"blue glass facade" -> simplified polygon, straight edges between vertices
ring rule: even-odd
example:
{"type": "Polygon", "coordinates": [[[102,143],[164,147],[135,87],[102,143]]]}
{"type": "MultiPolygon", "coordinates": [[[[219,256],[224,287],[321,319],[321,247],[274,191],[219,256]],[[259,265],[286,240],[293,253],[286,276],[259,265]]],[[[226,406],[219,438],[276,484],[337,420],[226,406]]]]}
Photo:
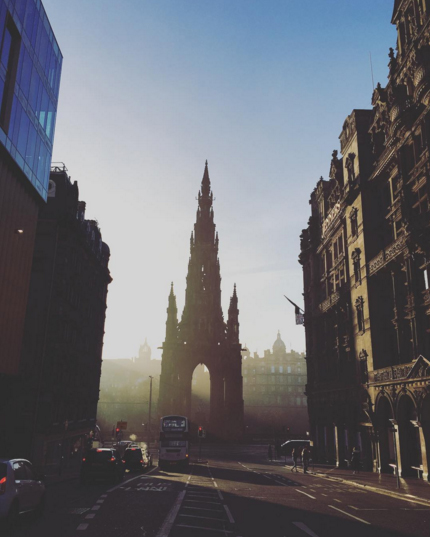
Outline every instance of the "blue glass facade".
{"type": "Polygon", "coordinates": [[[0,140],[41,197],[46,201],[54,135],[62,62],[62,56],[44,9],[40,0],[0,0],[0,140]]]}

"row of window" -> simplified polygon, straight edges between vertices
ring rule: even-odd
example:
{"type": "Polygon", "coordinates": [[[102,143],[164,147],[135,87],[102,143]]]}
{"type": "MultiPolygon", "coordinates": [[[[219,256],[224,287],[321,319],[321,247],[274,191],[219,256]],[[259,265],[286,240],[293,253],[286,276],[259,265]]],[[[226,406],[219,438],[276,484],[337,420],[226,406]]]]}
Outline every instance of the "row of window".
{"type": "Polygon", "coordinates": [[[298,393],[301,394],[304,392],[305,386],[301,385],[302,386],[295,386],[273,385],[269,386],[263,385],[256,388],[253,386],[244,386],[244,392],[247,393],[251,391],[259,393],[278,392],[298,393]]]}
{"type": "MultiPolygon", "coordinates": [[[[300,397],[280,395],[264,395],[260,405],[268,405],[277,404],[287,406],[307,406],[307,397],[300,397]]],[[[245,410],[247,405],[245,400],[245,410]]],[[[254,404],[249,406],[255,406],[254,404]]]]}
{"type": "Polygon", "coordinates": [[[257,375],[259,376],[245,377],[244,375],[244,384],[248,383],[269,384],[301,384],[305,381],[302,377],[286,376],[287,375],[282,376],[270,375],[257,375]]]}
{"type": "MultiPolygon", "coordinates": [[[[282,366],[278,366],[278,373],[293,373],[302,374],[302,366],[293,367],[295,366],[282,366]]],[[[272,365],[267,367],[262,366],[259,368],[255,368],[249,371],[250,374],[256,374],[257,369],[259,369],[259,373],[276,373],[276,366],[272,365]]],[[[243,376],[248,374],[248,370],[245,366],[243,370],[243,376]]]]}

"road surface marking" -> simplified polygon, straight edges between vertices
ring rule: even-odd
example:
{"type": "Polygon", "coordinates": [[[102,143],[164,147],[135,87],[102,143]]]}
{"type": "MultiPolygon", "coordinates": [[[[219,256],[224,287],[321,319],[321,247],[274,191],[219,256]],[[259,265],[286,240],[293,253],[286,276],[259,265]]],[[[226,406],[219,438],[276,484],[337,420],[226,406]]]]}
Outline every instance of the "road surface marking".
{"type": "Polygon", "coordinates": [[[322,493],[321,494],[326,497],[329,495],[322,493]]]}
{"type": "Polygon", "coordinates": [[[87,529],[89,524],[87,523],[84,523],[80,524],[77,528],[77,530],[85,530],[87,529]]]}
{"type": "Polygon", "coordinates": [[[181,528],[190,528],[195,530],[199,530],[213,532],[226,534],[226,533],[230,534],[235,533],[232,531],[223,529],[223,530],[216,529],[207,527],[203,527],[187,525],[183,524],[177,524],[176,527],[181,528]]]}
{"type": "Polygon", "coordinates": [[[189,515],[180,513],[179,512],[178,517],[183,517],[192,518],[215,521],[221,522],[225,522],[225,519],[221,518],[205,517],[206,516],[189,515]]]}
{"type": "Polygon", "coordinates": [[[204,508],[200,507],[184,506],[183,509],[194,510],[203,511],[207,511],[221,513],[222,511],[222,509],[204,508]]]}
{"type": "Polygon", "coordinates": [[[107,498],[107,494],[104,494],[99,497],[101,498],[107,498]]]}
{"type": "Polygon", "coordinates": [[[177,515],[185,496],[185,491],[179,492],[179,494],[172,508],[168,514],[161,528],[156,537],[168,537],[173,525],[175,519],[177,515]]]}
{"type": "Polygon", "coordinates": [[[347,506],[355,510],[359,510],[360,509],[356,507],[351,505],[349,505],[347,506]]]}
{"type": "Polygon", "coordinates": [[[84,518],[89,519],[93,519],[95,517],[95,513],[90,514],[86,515],[86,517],[84,518]]]}
{"type": "Polygon", "coordinates": [[[223,501],[224,499],[220,490],[218,489],[217,491],[220,499],[223,501]]]}
{"type": "Polygon", "coordinates": [[[359,521],[368,525],[370,525],[370,523],[360,518],[353,515],[334,506],[330,505],[328,507],[332,508],[346,515],[359,521]]]}
{"type": "Polygon", "coordinates": [[[333,501],[335,501],[339,503],[343,503],[341,501],[337,499],[333,499],[333,501]]]}
{"type": "Polygon", "coordinates": [[[218,488],[218,486],[216,482],[214,481],[213,483],[216,488],[218,488]]]}
{"type": "Polygon", "coordinates": [[[310,498],[315,500],[316,498],[310,495],[305,492],[301,491],[297,489],[296,490],[296,491],[309,497],[310,497],[310,498]]]}
{"type": "Polygon", "coordinates": [[[191,477],[191,475],[189,476],[188,477],[187,481],[190,481],[191,477]]]}
{"type": "Polygon", "coordinates": [[[106,491],[108,493],[112,492],[117,489],[120,488],[124,488],[124,485],[130,482],[141,478],[141,476],[137,476],[117,485],[106,491]]]}
{"type": "Polygon", "coordinates": [[[96,511],[100,509],[100,505],[94,505],[91,509],[92,511],[96,511]]]}
{"type": "Polygon", "coordinates": [[[206,504],[219,505],[219,502],[214,502],[202,500],[197,500],[185,499],[184,502],[193,503],[202,503],[206,504]]]}
{"type": "Polygon", "coordinates": [[[223,506],[226,512],[228,518],[231,524],[234,524],[235,522],[233,517],[227,505],[224,504],[223,506]]]}
{"type": "Polygon", "coordinates": [[[301,522],[293,522],[294,525],[312,537],[318,537],[314,532],[303,523],[301,522]]]}
{"type": "Polygon", "coordinates": [[[105,500],[104,499],[100,499],[96,501],[96,504],[103,504],[105,500]]]}

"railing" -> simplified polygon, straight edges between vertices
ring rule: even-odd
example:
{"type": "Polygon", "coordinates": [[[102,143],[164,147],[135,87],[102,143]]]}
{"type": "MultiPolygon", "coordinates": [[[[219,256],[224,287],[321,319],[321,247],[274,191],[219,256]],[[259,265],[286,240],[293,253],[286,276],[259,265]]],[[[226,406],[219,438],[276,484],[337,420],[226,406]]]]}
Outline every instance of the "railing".
{"type": "Polygon", "coordinates": [[[326,311],[331,307],[338,302],[340,298],[340,294],[338,290],[332,294],[319,305],[319,308],[322,313],[326,311]]]}
{"type": "Polygon", "coordinates": [[[412,363],[408,363],[401,365],[395,366],[391,366],[383,369],[379,369],[375,371],[369,373],[370,380],[376,383],[400,379],[405,379],[408,375],[412,368],[414,364],[412,363]]]}
{"type": "Polygon", "coordinates": [[[406,244],[407,237],[404,234],[395,241],[393,243],[383,250],[368,263],[369,275],[371,275],[376,272],[389,261],[397,256],[404,248],[406,244]]]}

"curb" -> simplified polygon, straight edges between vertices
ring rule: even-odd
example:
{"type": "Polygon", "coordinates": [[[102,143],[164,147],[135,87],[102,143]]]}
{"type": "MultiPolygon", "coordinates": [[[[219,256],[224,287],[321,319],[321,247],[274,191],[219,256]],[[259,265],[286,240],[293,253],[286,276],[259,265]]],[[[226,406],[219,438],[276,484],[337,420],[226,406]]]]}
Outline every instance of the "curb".
{"type": "Polygon", "coordinates": [[[430,507],[430,500],[424,499],[413,495],[400,493],[383,489],[369,485],[358,483],[345,479],[328,476],[325,473],[309,472],[316,477],[339,482],[346,484],[355,486],[369,490],[373,492],[389,496],[406,501],[416,503],[430,507]]]}

